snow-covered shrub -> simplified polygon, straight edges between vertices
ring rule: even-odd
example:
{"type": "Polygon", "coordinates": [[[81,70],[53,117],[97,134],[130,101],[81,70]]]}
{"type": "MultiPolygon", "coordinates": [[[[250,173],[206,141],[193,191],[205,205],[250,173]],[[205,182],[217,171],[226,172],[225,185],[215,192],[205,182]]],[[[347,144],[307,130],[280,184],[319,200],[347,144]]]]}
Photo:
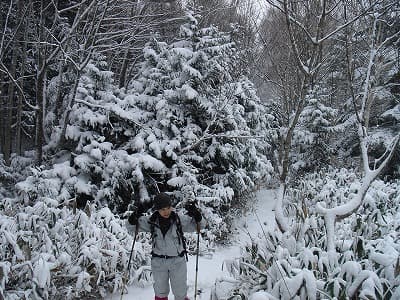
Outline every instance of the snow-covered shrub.
{"type": "MultiPolygon", "coordinates": [[[[50,197],[40,197],[30,205],[26,205],[14,199],[7,198],[2,200],[5,210],[0,215],[0,295],[5,299],[58,299],[62,297],[66,299],[81,299],[88,295],[102,297],[106,292],[115,291],[123,286],[123,275],[127,268],[132,238],[126,231],[121,221],[114,216],[108,208],[96,208],[94,204],[90,206],[89,213],[79,210],[75,212],[71,209],[50,197]]],[[[136,251],[135,259],[132,260],[132,270],[137,270],[145,259],[144,251],[136,251]]]]}
{"type": "Polygon", "coordinates": [[[396,299],[399,288],[400,242],[398,237],[400,209],[400,190],[398,181],[388,183],[378,180],[373,183],[367,193],[364,204],[357,213],[341,221],[336,223],[336,250],[332,252],[326,251],[326,239],[324,219],[315,213],[315,204],[324,200],[327,207],[335,206],[346,201],[355,195],[360,184],[354,172],[343,169],[334,170],[311,175],[299,181],[297,187],[288,190],[288,196],[292,201],[285,212],[292,218],[291,231],[284,234],[273,231],[267,231],[262,235],[254,238],[252,244],[246,247],[245,254],[238,263],[239,267],[232,273],[241,283],[230,293],[246,297],[257,291],[264,291],[278,299],[323,299],[327,298],[346,299],[396,299]]]}
{"type": "Polygon", "coordinates": [[[6,165],[3,159],[3,155],[0,154],[0,198],[12,195],[15,183],[24,179],[29,175],[29,166],[33,164],[34,159],[32,154],[34,153],[26,152],[24,157],[13,154],[10,159],[10,166],[6,165]]]}

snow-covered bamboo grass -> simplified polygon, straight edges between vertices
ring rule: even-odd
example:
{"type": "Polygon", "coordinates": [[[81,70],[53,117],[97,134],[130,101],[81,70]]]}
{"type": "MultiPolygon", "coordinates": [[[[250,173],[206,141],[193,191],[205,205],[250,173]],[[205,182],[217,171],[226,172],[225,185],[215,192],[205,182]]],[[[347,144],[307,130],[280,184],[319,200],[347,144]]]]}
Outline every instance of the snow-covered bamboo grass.
{"type": "Polygon", "coordinates": [[[396,269],[399,264],[398,258],[400,251],[397,229],[400,223],[397,219],[400,213],[398,204],[400,203],[399,182],[385,183],[379,179],[374,181],[366,193],[365,199],[357,214],[353,214],[336,224],[335,229],[334,251],[327,250],[329,242],[325,229],[326,220],[317,213],[316,204],[324,201],[328,207],[338,206],[355,197],[361,184],[356,173],[344,169],[332,170],[307,176],[299,182],[299,186],[288,190],[288,197],[303,202],[300,206],[295,204],[286,212],[292,217],[291,234],[265,228],[265,233],[259,236],[253,236],[251,244],[245,247],[245,255],[241,258],[239,271],[232,270],[232,274],[242,282],[236,290],[239,295],[250,295],[258,291],[260,296],[262,291],[280,299],[291,299],[295,295],[302,299],[313,297],[331,299],[348,296],[390,299],[396,299],[400,291],[396,279],[398,275],[396,269]]]}

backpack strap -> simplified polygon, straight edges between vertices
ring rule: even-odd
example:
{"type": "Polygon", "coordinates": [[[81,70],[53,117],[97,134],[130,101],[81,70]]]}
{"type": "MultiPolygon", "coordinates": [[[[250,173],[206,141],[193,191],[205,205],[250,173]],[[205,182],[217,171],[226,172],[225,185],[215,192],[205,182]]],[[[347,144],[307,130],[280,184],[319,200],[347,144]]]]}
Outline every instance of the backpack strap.
{"type": "Polygon", "coordinates": [[[178,237],[180,237],[180,241],[182,241],[182,244],[184,251],[186,259],[188,262],[188,258],[186,244],[186,239],[183,233],[183,231],[181,221],[177,213],[174,213],[175,221],[176,221],[177,231],[178,237]]]}
{"type": "Polygon", "coordinates": [[[148,222],[150,225],[150,231],[152,240],[152,244],[153,248],[155,245],[155,239],[156,235],[155,230],[155,226],[159,226],[158,225],[156,222],[158,218],[159,214],[158,211],[155,211],[150,217],[148,222]]]}

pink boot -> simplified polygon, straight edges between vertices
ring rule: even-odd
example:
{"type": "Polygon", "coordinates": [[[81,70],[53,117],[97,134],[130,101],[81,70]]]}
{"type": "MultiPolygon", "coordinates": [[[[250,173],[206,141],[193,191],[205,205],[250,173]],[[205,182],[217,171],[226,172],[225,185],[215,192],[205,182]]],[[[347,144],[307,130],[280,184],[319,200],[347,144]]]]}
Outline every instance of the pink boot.
{"type": "Polygon", "coordinates": [[[155,300],[168,300],[168,297],[161,297],[155,296],[155,300]]]}

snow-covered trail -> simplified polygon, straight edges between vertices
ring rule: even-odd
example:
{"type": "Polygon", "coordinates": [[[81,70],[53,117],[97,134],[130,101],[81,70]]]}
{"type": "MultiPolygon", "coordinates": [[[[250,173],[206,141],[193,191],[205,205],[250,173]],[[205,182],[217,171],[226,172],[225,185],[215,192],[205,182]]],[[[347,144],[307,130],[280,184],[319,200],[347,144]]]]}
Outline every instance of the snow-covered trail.
{"type": "MultiPolygon", "coordinates": [[[[231,260],[239,257],[242,246],[249,242],[250,236],[256,236],[262,232],[259,222],[265,226],[275,226],[275,220],[273,210],[275,202],[274,194],[274,190],[260,190],[256,195],[257,200],[255,204],[254,209],[245,216],[237,220],[235,232],[230,246],[221,246],[215,249],[212,258],[208,258],[201,256],[199,258],[198,281],[198,287],[202,292],[196,298],[200,300],[209,300],[211,292],[217,278],[225,278],[230,276],[222,267],[225,260],[231,260]]],[[[149,300],[154,299],[153,289],[151,285],[140,287],[132,285],[128,289],[128,294],[123,295],[123,300],[149,300]]],[[[195,268],[196,260],[196,256],[189,256],[188,267],[188,282],[189,288],[188,295],[190,299],[194,299],[195,268]]],[[[110,296],[107,300],[120,300],[120,294],[118,293],[110,296]]],[[[170,293],[169,299],[174,299],[172,293],[170,293]]]]}

